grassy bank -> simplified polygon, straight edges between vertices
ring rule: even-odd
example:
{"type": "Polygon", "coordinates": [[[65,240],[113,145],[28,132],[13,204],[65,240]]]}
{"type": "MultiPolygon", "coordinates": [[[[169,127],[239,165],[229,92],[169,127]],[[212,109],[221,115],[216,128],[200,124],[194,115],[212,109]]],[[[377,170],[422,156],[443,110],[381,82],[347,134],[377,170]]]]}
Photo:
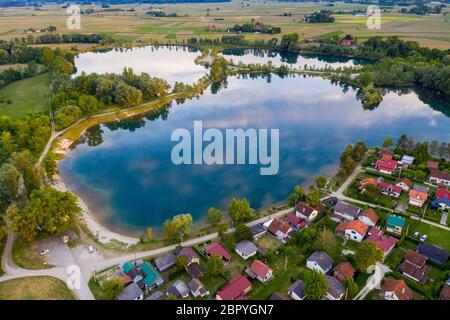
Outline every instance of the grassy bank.
{"type": "Polygon", "coordinates": [[[40,256],[36,247],[36,243],[32,242],[32,243],[27,242],[21,238],[17,238],[14,242],[12,250],[12,257],[15,264],[19,267],[26,269],[45,269],[53,267],[51,265],[45,264],[45,261],[42,256],[40,256]]]}
{"type": "Polygon", "coordinates": [[[74,294],[69,290],[64,282],[58,279],[51,277],[43,276],[41,277],[26,277],[7,281],[0,283],[0,300],[75,300],[74,294]]]}

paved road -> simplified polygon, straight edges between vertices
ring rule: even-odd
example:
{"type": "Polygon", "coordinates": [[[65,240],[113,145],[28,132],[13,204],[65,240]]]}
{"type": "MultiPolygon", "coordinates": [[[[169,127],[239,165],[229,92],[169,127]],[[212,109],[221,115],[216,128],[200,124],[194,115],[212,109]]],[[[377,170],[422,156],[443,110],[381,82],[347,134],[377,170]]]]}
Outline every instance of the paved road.
{"type": "Polygon", "coordinates": [[[374,289],[379,288],[382,280],[384,278],[385,274],[392,271],[389,267],[378,262],[377,262],[374,269],[370,271],[374,273],[368,278],[366,283],[365,285],[359,293],[355,296],[353,300],[362,300],[366,297],[368,293],[374,289]]]}

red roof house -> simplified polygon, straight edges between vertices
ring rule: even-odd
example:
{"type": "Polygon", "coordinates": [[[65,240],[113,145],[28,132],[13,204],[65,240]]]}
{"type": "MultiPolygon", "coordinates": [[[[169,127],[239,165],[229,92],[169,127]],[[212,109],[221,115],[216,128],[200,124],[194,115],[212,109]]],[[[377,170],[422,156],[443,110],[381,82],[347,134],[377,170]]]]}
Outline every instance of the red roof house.
{"type": "Polygon", "coordinates": [[[254,260],[249,268],[248,272],[250,275],[255,277],[263,283],[267,281],[272,277],[273,273],[272,269],[268,266],[262,262],[258,260],[254,260]]]}
{"type": "Polygon", "coordinates": [[[344,283],[348,279],[353,277],[356,270],[355,269],[351,264],[350,262],[340,262],[342,263],[338,264],[334,270],[334,274],[333,274],[335,278],[344,283]]]}
{"type": "Polygon", "coordinates": [[[399,164],[397,161],[393,160],[377,160],[375,164],[376,170],[377,168],[380,172],[388,174],[391,174],[395,171],[399,164]]]}
{"type": "Polygon", "coordinates": [[[204,252],[208,255],[210,256],[214,254],[215,254],[219,256],[223,259],[228,262],[232,259],[231,255],[225,248],[221,243],[216,242],[210,244],[204,248],[204,252]]]}
{"type": "Polygon", "coordinates": [[[382,230],[380,230],[376,227],[372,227],[368,232],[369,236],[367,237],[365,241],[372,243],[373,243],[378,247],[384,252],[384,257],[385,257],[391,252],[398,240],[396,238],[384,235],[382,230]]]}
{"type": "Polygon", "coordinates": [[[298,230],[302,228],[306,225],[306,220],[302,219],[298,217],[294,214],[290,214],[287,216],[287,220],[290,225],[294,228],[298,230]]]}
{"type": "Polygon", "coordinates": [[[281,240],[283,240],[288,237],[289,237],[289,235],[292,231],[292,229],[289,224],[279,219],[275,218],[274,218],[270,224],[267,230],[281,240]]]}
{"type": "Polygon", "coordinates": [[[386,300],[411,300],[413,296],[413,292],[412,291],[406,284],[404,280],[403,280],[386,279],[381,289],[381,293],[386,300]]]}
{"type": "Polygon", "coordinates": [[[244,300],[246,295],[252,288],[250,281],[246,277],[241,275],[234,278],[219,291],[216,296],[216,300],[244,300]]]}
{"type": "Polygon", "coordinates": [[[438,199],[445,198],[450,199],[450,191],[446,189],[442,188],[439,188],[436,193],[436,199],[438,199]]]}
{"type": "Polygon", "coordinates": [[[393,197],[397,198],[400,197],[401,194],[403,190],[401,187],[384,181],[381,181],[378,183],[381,189],[383,194],[393,197]]]}
{"type": "Polygon", "coordinates": [[[437,170],[435,169],[439,169],[439,162],[433,161],[427,161],[427,168],[437,170]]]}

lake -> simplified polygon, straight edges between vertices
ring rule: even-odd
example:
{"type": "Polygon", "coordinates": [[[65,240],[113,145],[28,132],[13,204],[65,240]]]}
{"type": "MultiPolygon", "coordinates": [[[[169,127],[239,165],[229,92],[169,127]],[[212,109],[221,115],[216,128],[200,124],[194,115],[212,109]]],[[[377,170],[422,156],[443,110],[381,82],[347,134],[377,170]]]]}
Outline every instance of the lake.
{"type": "Polygon", "coordinates": [[[246,197],[253,208],[263,208],[285,200],[296,184],[305,185],[311,184],[317,175],[333,175],[337,168],[339,155],[347,144],[363,140],[369,145],[380,145],[386,136],[399,137],[403,132],[420,140],[437,140],[446,141],[450,139],[450,118],[441,112],[442,107],[435,107],[422,101],[426,94],[409,90],[387,92],[380,106],[372,110],[364,109],[356,97],[356,89],[340,87],[320,77],[286,77],[271,76],[267,79],[259,77],[245,79],[232,77],[219,89],[213,87],[199,98],[179,104],[174,103],[161,113],[150,113],[142,117],[98,126],[87,131],[76,146],[59,164],[61,174],[68,187],[81,196],[89,206],[97,218],[111,229],[122,232],[143,231],[147,226],[160,227],[165,220],[178,213],[192,213],[195,222],[204,218],[209,207],[213,206],[224,210],[232,197],[246,197]],[[172,130],[185,127],[191,131],[195,120],[202,120],[204,128],[276,128],[280,130],[280,169],[277,175],[261,177],[258,165],[174,165],[171,160],[171,151],[175,143],[171,141],[172,130]]]}

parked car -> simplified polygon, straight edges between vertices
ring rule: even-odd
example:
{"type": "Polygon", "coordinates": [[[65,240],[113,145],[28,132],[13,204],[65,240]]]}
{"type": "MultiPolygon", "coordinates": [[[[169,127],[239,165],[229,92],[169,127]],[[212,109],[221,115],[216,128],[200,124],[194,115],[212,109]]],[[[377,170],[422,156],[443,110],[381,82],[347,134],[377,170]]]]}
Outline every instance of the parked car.
{"type": "Polygon", "coordinates": [[[422,236],[418,239],[423,242],[427,240],[428,236],[426,235],[420,235],[422,236]]]}
{"type": "Polygon", "coordinates": [[[414,238],[419,238],[421,236],[419,232],[414,232],[413,235],[414,238]]]}
{"type": "Polygon", "coordinates": [[[40,253],[41,256],[46,254],[50,253],[50,250],[48,249],[43,249],[40,253]]]}

